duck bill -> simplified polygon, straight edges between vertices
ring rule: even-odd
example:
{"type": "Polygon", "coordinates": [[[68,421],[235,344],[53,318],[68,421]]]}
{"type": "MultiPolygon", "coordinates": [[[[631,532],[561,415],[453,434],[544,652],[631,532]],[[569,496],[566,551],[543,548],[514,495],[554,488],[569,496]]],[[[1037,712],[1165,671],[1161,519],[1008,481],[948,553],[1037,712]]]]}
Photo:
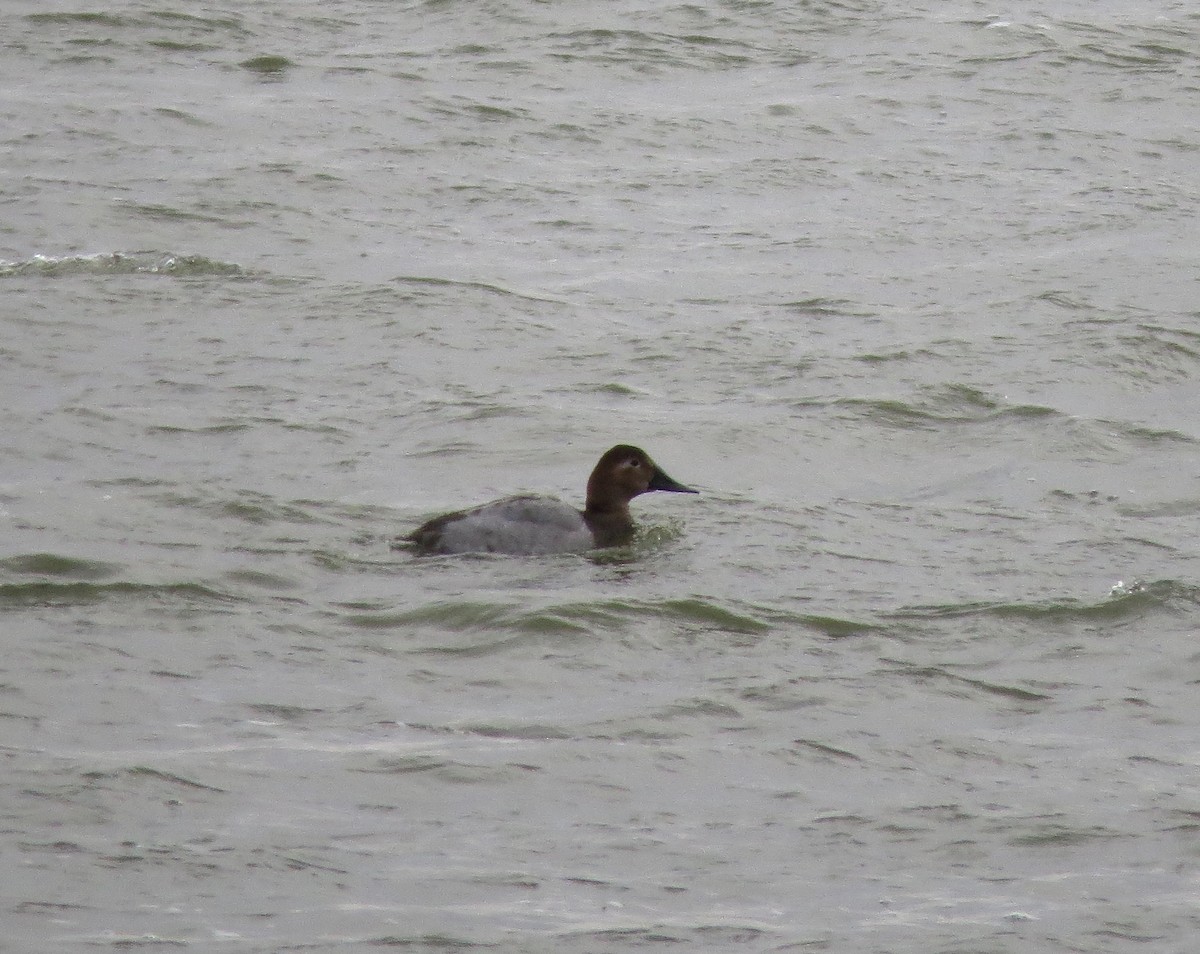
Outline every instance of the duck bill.
{"type": "Polygon", "coordinates": [[[683,485],[674,480],[661,470],[656,468],[647,489],[654,491],[662,491],[686,493],[698,493],[698,491],[683,485]]]}

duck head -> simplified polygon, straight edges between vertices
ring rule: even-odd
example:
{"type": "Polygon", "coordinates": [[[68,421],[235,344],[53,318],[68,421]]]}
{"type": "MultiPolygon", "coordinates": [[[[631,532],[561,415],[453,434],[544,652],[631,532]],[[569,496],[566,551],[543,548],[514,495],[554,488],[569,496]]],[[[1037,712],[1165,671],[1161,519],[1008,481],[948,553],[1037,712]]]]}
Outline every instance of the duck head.
{"type": "Polygon", "coordinates": [[[588,480],[586,513],[606,513],[625,511],[633,498],[649,491],[661,491],[685,493],[698,493],[698,491],[680,484],[659,468],[645,452],[631,445],[617,445],[606,452],[600,459],[588,480]]]}

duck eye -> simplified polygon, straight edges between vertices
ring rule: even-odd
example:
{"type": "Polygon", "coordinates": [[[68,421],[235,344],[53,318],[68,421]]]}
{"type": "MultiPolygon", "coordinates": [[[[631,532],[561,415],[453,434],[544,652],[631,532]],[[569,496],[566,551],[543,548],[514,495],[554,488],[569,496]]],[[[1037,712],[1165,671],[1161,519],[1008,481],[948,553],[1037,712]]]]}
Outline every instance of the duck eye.
{"type": "Polygon", "coordinates": [[[626,461],[626,466],[633,469],[640,469],[643,465],[643,461],[638,458],[631,458],[626,461]]]}

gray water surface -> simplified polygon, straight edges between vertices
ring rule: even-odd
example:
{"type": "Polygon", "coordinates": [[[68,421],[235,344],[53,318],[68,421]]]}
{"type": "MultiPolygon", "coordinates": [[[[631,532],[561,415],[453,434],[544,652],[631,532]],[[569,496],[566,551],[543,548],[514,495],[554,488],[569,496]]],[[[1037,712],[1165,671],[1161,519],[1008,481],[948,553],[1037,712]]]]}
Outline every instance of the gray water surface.
{"type": "Polygon", "coordinates": [[[1000,954],[1048,951],[1192,952],[1200,925],[1199,477],[1200,18],[1188,4],[763,2],[185,4],[160,0],[104,8],[16,1],[0,15],[0,527],[0,949],[26,952],[91,950],[612,952],[645,949],[1000,954]],[[700,497],[652,494],[635,501],[641,537],[615,553],[549,558],[414,558],[389,543],[433,514],[525,490],[577,499],[599,453],[618,441],[640,444],[700,497]]]}

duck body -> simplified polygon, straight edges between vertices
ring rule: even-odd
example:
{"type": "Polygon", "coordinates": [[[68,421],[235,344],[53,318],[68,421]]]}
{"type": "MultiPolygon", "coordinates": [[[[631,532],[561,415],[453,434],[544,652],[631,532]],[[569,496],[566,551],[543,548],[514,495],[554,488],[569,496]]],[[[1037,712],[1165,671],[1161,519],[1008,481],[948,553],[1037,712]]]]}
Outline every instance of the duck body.
{"type": "Polygon", "coordinates": [[[448,554],[477,552],[534,555],[585,551],[595,546],[592,533],[579,510],[556,498],[521,494],[467,510],[446,514],[428,521],[407,538],[422,552],[448,554]]]}
{"type": "Polygon", "coordinates": [[[534,555],[575,552],[624,545],[632,540],[635,530],[628,503],[634,497],[653,490],[694,493],[698,492],[671,479],[641,450],[630,445],[617,445],[601,457],[588,481],[586,507],[581,511],[556,498],[533,495],[513,496],[470,509],[449,513],[433,518],[408,535],[403,542],[426,554],[499,553],[517,555],[534,555]]]}

